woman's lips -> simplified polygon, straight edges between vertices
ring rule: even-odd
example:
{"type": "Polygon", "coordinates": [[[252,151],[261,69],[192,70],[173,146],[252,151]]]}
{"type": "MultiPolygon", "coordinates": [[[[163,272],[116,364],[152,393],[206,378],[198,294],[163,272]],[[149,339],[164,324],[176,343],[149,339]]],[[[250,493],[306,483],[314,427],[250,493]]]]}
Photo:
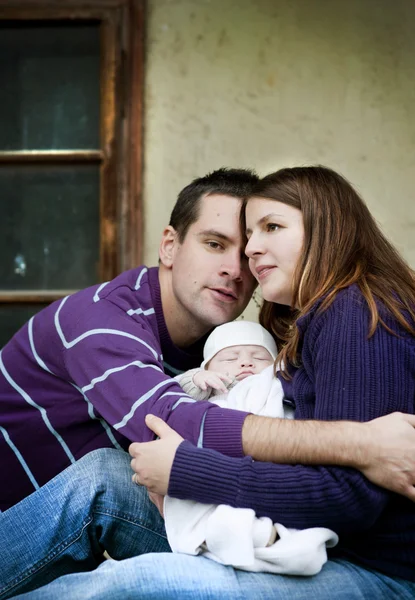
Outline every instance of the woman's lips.
{"type": "Polygon", "coordinates": [[[273,270],[277,268],[276,266],[265,266],[267,267],[262,267],[258,269],[256,269],[257,277],[258,280],[261,280],[267,277],[273,270]]]}

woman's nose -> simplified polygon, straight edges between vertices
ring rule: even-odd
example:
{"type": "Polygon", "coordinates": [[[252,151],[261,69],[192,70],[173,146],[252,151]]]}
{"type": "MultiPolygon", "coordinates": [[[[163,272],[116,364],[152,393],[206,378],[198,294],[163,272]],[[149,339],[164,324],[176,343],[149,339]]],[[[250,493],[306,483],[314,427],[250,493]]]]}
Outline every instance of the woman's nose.
{"type": "Polygon", "coordinates": [[[256,235],[252,234],[248,241],[246,246],[245,249],[245,254],[249,257],[247,258],[251,258],[258,254],[261,254],[263,251],[256,235]]]}

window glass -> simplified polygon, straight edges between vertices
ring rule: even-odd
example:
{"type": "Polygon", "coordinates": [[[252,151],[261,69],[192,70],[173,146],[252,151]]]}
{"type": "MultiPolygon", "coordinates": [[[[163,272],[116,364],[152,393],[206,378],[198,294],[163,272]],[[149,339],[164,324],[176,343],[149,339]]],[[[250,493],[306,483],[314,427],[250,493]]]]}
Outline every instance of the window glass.
{"type": "Polygon", "coordinates": [[[84,22],[36,21],[32,22],[0,21],[0,131],[0,150],[48,150],[99,149],[100,63],[99,22],[84,22]]]}
{"type": "Polygon", "coordinates": [[[75,289],[83,288],[98,282],[99,242],[99,165],[65,165],[57,167],[34,165],[3,166],[0,170],[0,289],[13,291],[75,289]]]}

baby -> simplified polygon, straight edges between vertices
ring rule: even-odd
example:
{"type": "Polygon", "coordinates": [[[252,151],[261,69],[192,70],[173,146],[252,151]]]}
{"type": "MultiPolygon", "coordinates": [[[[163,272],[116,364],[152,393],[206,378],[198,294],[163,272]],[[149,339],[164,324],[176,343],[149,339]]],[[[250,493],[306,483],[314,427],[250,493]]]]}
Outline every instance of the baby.
{"type": "MultiPolygon", "coordinates": [[[[257,518],[252,509],[241,509],[223,505],[217,506],[175,499],[166,496],[164,504],[164,512],[167,537],[173,551],[191,554],[202,554],[216,561],[246,570],[303,575],[310,575],[319,571],[327,559],[326,546],[337,544],[337,535],[327,529],[297,531],[289,530],[265,517],[257,518]]],[[[243,321],[235,321],[217,327],[210,335],[205,343],[201,367],[186,372],[176,377],[185,392],[197,400],[209,400],[223,407],[241,410],[265,416],[292,418],[293,408],[284,402],[282,386],[274,371],[274,363],[278,353],[276,344],[272,336],[258,323],[243,321]]]]}
{"type": "MultiPolygon", "coordinates": [[[[259,374],[269,366],[269,380],[276,382],[273,391],[278,397],[277,401],[281,408],[283,393],[278,380],[273,377],[273,371],[271,367],[274,363],[278,352],[276,344],[270,333],[257,323],[245,321],[235,321],[217,327],[210,335],[205,344],[203,354],[204,359],[200,368],[190,370],[176,377],[184,391],[197,400],[205,400],[209,399],[222,406],[231,407],[228,402],[232,402],[232,408],[258,413],[258,404],[247,406],[245,402],[237,401],[241,394],[229,396],[229,392],[239,383],[251,376],[259,374]]],[[[243,389],[249,389],[252,385],[245,383],[243,389]]],[[[263,395],[262,402],[267,399],[263,395]]]]}

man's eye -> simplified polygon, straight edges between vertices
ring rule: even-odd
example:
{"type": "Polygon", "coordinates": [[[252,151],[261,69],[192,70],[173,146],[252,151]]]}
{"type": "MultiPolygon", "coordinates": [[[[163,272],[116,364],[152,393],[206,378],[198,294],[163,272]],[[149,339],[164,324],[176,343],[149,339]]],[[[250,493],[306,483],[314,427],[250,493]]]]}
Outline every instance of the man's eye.
{"type": "Polygon", "coordinates": [[[223,246],[219,243],[215,241],[208,241],[207,244],[210,248],[215,249],[221,249],[222,247],[223,246]]]}
{"type": "Polygon", "coordinates": [[[276,231],[281,227],[278,224],[274,223],[268,223],[266,226],[266,231],[271,232],[276,231]]]}

